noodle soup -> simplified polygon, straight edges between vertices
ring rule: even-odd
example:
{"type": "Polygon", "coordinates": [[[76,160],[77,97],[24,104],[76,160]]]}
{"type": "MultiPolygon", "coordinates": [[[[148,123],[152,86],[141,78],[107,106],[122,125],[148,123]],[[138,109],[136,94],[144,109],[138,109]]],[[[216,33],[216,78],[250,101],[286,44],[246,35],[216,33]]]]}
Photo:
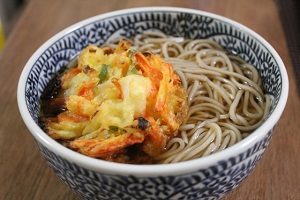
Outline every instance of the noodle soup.
{"type": "MultiPolygon", "coordinates": [[[[66,101],[64,106],[56,97],[53,101],[43,103],[49,111],[49,104],[53,104],[65,113],[74,110],[71,104],[82,104],[79,109],[86,109],[67,114],[77,119],[67,121],[59,111],[56,116],[47,117],[43,116],[46,125],[45,131],[53,138],[58,140],[63,144],[72,149],[89,156],[115,162],[144,164],[149,163],[167,163],[180,162],[205,156],[224,149],[240,141],[257,128],[268,115],[271,105],[271,96],[265,95],[262,89],[262,82],[257,70],[252,66],[236,56],[229,54],[217,43],[209,39],[191,40],[180,38],[170,37],[160,33],[152,32],[145,32],[132,39],[133,48],[125,42],[109,43],[103,49],[105,55],[99,55],[94,58],[90,57],[97,51],[97,47],[89,47],[83,51],[88,53],[81,53],[79,59],[87,59],[77,64],[77,68],[68,69],[61,78],[63,91],[57,91],[66,101]],[[187,91],[187,98],[188,112],[186,116],[184,111],[174,107],[170,110],[178,110],[174,113],[170,112],[154,118],[145,117],[145,111],[132,117],[132,122],[126,125],[121,124],[123,116],[112,116],[120,119],[117,123],[102,119],[110,119],[109,114],[120,104],[116,102],[110,106],[106,100],[112,91],[125,86],[116,81],[123,77],[114,77],[107,81],[108,89],[98,86],[100,81],[104,83],[103,71],[107,69],[108,64],[100,69],[96,70],[100,80],[94,78],[78,78],[81,70],[84,74],[93,73],[97,67],[90,59],[96,59],[103,60],[115,50],[131,56],[131,61],[137,51],[142,52],[152,52],[164,58],[166,62],[170,64],[177,73],[176,77],[169,80],[175,80],[178,74],[182,83],[182,87],[187,91]],[[94,94],[97,89],[102,95],[90,97],[84,92],[77,92],[76,101],[72,95],[75,89],[68,88],[68,82],[77,82],[89,82],[95,80],[90,89],[94,94]],[[179,129],[174,129],[166,125],[173,115],[181,116],[179,129]],[[130,131],[128,127],[134,128],[133,124],[143,119],[150,126],[146,131],[136,128],[130,131]],[[98,125],[89,129],[90,123],[106,123],[106,126],[98,125]],[[93,110],[88,115],[84,113],[88,106],[93,110]],[[95,117],[100,113],[108,113],[100,117],[95,117]],[[154,131],[157,125],[160,131],[154,131]],[[130,142],[123,142],[131,137],[130,142]],[[87,121],[85,117],[90,118],[91,122],[87,121]],[[75,79],[68,80],[70,76],[75,79]],[[113,127],[117,130],[112,132],[113,127]],[[105,109],[100,107],[106,105],[105,109]],[[73,124],[71,129],[69,123],[73,124]],[[130,135],[129,132],[136,133],[130,135]]],[[[126,70],[126,76],[134,71],[142,77],[147,77],[156,72],[152,70],[147,74],[136,58],[125,67],[126,59],[119,55],[119,60],[112,63],[123,63],[121,68],[126,70]]],[[[128,89],[129,93],[135,90],[144,90],[133,103],[135,108],[139,106],[147,94],[146,87],[138,87],[139,83],[143,85],[145,81],[139,78],[139,81],[129,80],[137,86],[128,89]]],[[[168,96],[169,102],[174,98],[181,98],[178,107],[185,107],[183,91],[177,89],[178,96],[168,96]]],[[[117,99],[128,103],[120,107],[118,112],[128,112],[123,107],[131,107],[126,97],[117,99]]],[[[149,107],[147,112],[152,116],[157,116],[160,112],[149,107]]],[[[150,107],[157,103],[149,103],[158,96],[148,97],[148,103],[150,107]]],[[[160,82],[163,78],[159,79],[157,75],[152,77],[152,82],[160,82]]],[[[161,83],[157,90],[164,89],[167,95],[167,87],[163,88],[161,83]]],[[[157,66],[159,73],[164,71],[163,66],[157,66]]],[[[162,65],[157,61],[152,61],[154,65],[162,65]]],[[[121,90],[122,96],[125,90],[121,90]]],[[[43,109],[44,115],[47,111],[43,109]]],[[[131,115],[127,114],[127,119],[131,115]]]]}

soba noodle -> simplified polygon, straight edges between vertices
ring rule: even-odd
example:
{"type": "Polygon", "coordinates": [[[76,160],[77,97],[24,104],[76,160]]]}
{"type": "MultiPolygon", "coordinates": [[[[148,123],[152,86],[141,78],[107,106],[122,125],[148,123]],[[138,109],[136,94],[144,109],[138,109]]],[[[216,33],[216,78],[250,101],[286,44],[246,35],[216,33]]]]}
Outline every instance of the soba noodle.
{"type": "Polygon", "coordinates": [[[189,107],[188,116],[181,126],[177,137],[171,139],[167,144],[166,151],[155,158],[158,163],[171,163],[184,161],[206,156],[224,149],[240,141],[257,128],[264,120],[268,115],[271,105],[271,96],[265,95],[262,89],[262,82],[258,72],[254,67],[237,57],[229,54],[217,43],[211,40],[205,39],[191,40],[167,36],[157,32],[145,32],[135,37],[132,42],[139,51],[149,50],[162,56],[166,61],[171,64],[181,79],[183,86],[188,90],[188,101],[189,107]]]}

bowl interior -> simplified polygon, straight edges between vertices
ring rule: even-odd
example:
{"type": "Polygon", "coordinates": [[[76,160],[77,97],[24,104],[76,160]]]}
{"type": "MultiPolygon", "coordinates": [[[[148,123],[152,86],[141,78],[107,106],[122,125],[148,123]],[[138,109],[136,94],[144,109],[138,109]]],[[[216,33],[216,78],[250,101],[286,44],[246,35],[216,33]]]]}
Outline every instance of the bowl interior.
{"type": "Polygon", "coordinates": [[[257,68],[262,78],[265,92],[273,95],[274,101],[269,116],[278,108],[278,118],[268,127],[272,129],[282,112],[288,92],[283,90],[283,88],[287,89],[287,78],[282,61],[272,47],[263,39],[258,35],[249,29],[237,23],[223,17],[208,13],[189,9],[171,8],[140,8],[134,9],[118,11],[94,17],[78,23],[62,31],[50,39],[38,49],[28,62],[22,74],[19,85],[19,99],[23,100],[30,118],[38,125],[39,110],[40,102],[40,96],[48,82],[53,78],[57,71],[66,66],[68,62],[78,55],[80,51],[90,44],[101,46],[109,40],[119,37],[130,38],[146,30],[160,31],[168,35],[188,38],[193,39],[210,38],[216,41],[227,50],[240,57],[252,64],[257,68]],[[280,109],[278,105],[280,101],[280,109]]]}

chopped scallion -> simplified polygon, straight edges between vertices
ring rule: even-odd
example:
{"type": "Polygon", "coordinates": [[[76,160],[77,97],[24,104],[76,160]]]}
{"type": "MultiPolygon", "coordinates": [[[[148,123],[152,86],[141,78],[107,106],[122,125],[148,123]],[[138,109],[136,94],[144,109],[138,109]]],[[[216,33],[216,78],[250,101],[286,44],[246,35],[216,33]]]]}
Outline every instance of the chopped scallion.
{"type": "Polygon", "coordinates": [[[119,129],[117,126],[109,126],[109,132],[117,132],[119,129]]]}
{"type": "Polygon", "coordinates": [[[106,78],[108,71],[109,65],[105,64],[103,64],[101,68],[101,70],[99,75],[100,81],[99,79],[99,84],[103,83],[106,78]]]}
{"type": "Polygon", "coordinates": [[[129,56],[131,60],[131,64],[128,69],[127,72],[126,76],[127,75],[133,74],[137,74],[140,72],[136,69],[135,64],[136,66],[136,61],[135,56],[134,56],[137,51],[134,49],[130,49],[129,52],[129,56]]]}

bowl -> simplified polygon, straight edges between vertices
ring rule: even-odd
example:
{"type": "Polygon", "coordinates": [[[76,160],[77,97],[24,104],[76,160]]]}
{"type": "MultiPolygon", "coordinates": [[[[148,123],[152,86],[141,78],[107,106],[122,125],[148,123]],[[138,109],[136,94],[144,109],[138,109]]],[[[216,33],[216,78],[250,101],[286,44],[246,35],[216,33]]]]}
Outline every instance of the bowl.
{"type": "Polygon", "coordinates": [[[60,179],[74,191],[86,199],[218,199],[223,197],[242,183],[253,170],[263,155],[272,137],[276,125],[284,109],[288,94],[288,79],[286,70],[282,61],[279,56],[269,43],[256,33],[243,25],[224,17],[198,10],[169,7],[148,7],[115,11],[90,18],[75,24],[56,34],[42,45],[30,58],[23,70],[18,83],[18,104],[21,115],[30,132],[35,139],[37,146],[49,165],[60,179]],[[236,144],[224,150],[208,156],[188,161],[171,164],[141,165],[113,163],[88,157],[66,148],[48,136],[38,125],[40,98],[41,93],[56,72],[77,56],[79,52],[89,44],[95,44],[99,46],[111,39],[121,37],[129,38],[146,30],[158,30],[168,35],[178,36],[188,38],[209,38],[216,41],[229,51],[233,52],[256,67],[262,77],[264,90],[275,98],[268,118],[250,135],[236,144]]]}

